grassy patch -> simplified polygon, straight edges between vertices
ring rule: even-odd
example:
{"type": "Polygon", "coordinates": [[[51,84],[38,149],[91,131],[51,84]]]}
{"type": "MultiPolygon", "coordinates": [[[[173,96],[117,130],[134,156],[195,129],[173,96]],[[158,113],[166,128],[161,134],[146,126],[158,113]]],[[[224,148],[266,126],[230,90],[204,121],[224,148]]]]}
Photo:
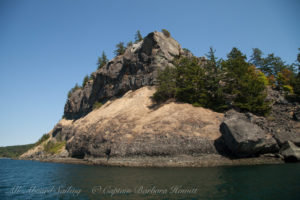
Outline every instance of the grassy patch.
{"type": "Polygon", "coordinates": [[[48,153],[55,154],[57,154],[66,144],[66,142],[64,141],[58,142],[54,142],[51,141],[47,142],[44,146],[44,151],[48,153]]]}
{"type": "Polygon", "coordinates": [[[93,105],[93,110],[100,108],[103,104],[100,102],[95,102],[93,105]]]}

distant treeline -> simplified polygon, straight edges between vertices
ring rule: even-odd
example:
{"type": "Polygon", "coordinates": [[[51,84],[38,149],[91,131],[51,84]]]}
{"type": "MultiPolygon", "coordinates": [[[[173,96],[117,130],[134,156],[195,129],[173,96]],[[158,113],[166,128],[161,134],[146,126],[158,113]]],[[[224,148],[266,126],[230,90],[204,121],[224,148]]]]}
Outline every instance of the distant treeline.
{"type": "Polygon", "coordinates": [[[16,158],[27,151],[31,148],[34,147],[35,144],[28,144],[26,145],[18,145],[14,146],[0,147],[0,157],[12,158],[16,158]]]}
{"type": "Polygon", "coordinates": [[[47,140],[50,136],[49,134],[44,134],[36,143],[24,145],[18,145],[12,146],[0,147],[0,157],[12,158],[16,158],[18,157],[27,151],[35,146],[37,146],[41,144],[43,142],[47,140]]]}

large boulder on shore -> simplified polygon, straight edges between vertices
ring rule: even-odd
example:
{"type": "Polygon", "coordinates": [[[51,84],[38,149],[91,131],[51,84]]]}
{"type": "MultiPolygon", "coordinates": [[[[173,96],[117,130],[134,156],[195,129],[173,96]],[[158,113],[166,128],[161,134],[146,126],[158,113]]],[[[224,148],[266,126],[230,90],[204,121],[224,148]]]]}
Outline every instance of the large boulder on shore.
{"type": "Polygon", "coordinates": [[[277,152],[279,148],[275,139],[271,135],[267,134],[258,126],[245,120],[242,113],[237,113],[234,115],[231,114],[229,118],[225,119],[220,128],[226,145],[233,155],[240,157],[247,157],[256,156],[263,153],[273,153],[277,152]]]}
{"type": "Polygon", "coordinates": [[[300,161],[300,148],[298,147],[293,143],[290,141],[286,141],[288,142],[285,142],[281,150],[280,151],[281,154],[287,162],[293,162],[300,161]]]}

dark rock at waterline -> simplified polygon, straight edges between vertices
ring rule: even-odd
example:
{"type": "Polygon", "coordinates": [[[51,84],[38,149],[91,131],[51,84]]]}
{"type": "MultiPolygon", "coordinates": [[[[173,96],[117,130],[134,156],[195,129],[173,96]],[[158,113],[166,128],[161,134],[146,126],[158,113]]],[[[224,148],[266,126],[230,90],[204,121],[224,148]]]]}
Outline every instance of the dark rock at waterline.
{"type": "Polygon", "coordinates": [[[279,148],[277,144],[275,139],[270,135],[266,134],[260,127],[241,118],[237,115],[232,114],[229,118],[225,119],[225,121],[221,125],[220,129],[226,145],[233,154],[238,157],[248,157],[255,156],[261,153],[272,153],[277,152],[279,148]]]}
{"type": "Polygon", "coordinates": [[[287,143],[286,141],[280,151],[281,155],[284,156],[285,161],[290,162],[295,162],[300,161],[300,147],[296,146],[293,142],[289,141],[287,141],[287,143]]]}

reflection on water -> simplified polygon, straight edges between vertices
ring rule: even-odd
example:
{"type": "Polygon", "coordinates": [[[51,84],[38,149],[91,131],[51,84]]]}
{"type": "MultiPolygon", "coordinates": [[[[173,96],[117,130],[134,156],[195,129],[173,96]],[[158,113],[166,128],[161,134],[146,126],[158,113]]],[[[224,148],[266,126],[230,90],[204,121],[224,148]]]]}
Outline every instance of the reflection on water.
{"type": "Polygon", "coordinates": [[[63,164],[49,163],[45,163],[30,161],[0,159],[0,199],[108,199],[300,199],[300,164],[271,165],[249,166],[222,167],[202,168],[130,168],[108,167],[63,164]]]}

